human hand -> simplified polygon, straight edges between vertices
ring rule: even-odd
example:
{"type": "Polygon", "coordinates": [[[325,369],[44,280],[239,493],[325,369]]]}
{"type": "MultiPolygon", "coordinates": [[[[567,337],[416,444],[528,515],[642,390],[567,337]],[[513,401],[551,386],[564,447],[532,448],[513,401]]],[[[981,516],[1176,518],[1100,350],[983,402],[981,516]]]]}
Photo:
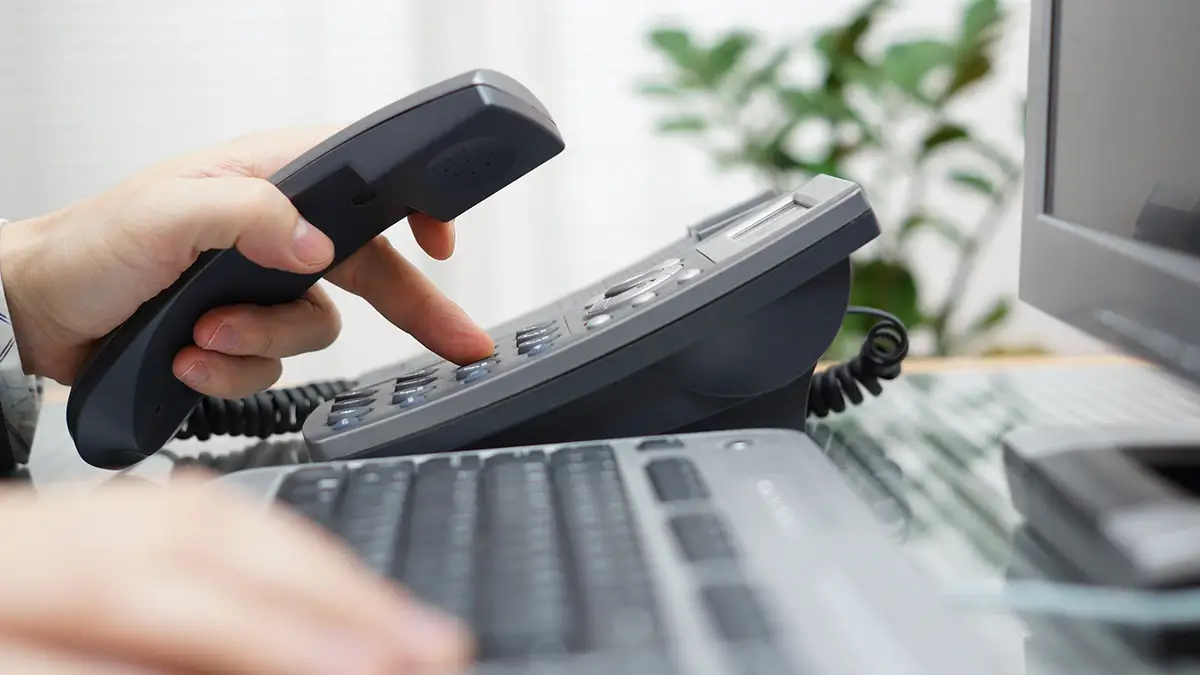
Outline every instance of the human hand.
{"type": "MultiPolygon", "coordinates": [[[[0,230],[0,268],[24,371],[70,384],[101,339],[179,277],[204,250],[234,248],[260,266],[307,274],[325,269],[335,256],[330,239],[303,221],[288,199],[265,179],[337,130],[328,128],[257,135],[156,165],[102,194],[43,217],[11,223],[0,230]]],[[[194,343],[177,354],[173,366],[176,376],[200,393],[226,398],[239,398],[270,387],[281,375],[283,358],[329,347],[340,332],[340,317],[328,295],[317,285],[296,302],[272,307],[236,306],[216,308],[200,318],[193,331],[194,343]]],[[[367,300],[388,319],[441,356],[462,365],[492,354],[492,339],[380,236],[326,274],[325,279],[367,300]]],[[[418,244],[433,258],[446,259],[454,252],[454,226],[417,213],[407,219],[418,244]]]]}
{"type": "Polygon", "coordinates": [[[166,487],[119,484],[90,491],[60,489],[35,496],[30,490],[0,490],[0,529],[7,543],[0,559],[0,673],[31,675],[200,675],[397,675],[457,672],[471,660],[472,646],[464,627],[421,604],[360,564],[325,533],[293,513],[280,509],[266,513],[211,484],[179,477],[166,487]]]}

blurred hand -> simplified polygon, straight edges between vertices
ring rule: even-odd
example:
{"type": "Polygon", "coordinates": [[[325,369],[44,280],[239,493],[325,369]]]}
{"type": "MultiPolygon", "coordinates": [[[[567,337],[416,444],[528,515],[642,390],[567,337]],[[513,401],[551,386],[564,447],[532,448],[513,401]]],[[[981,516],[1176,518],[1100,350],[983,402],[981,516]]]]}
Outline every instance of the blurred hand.
{"type": "Polygon", "coordinates": [[[135,673],[171,675],[395,675],[456,672],[470,661],[471,644],[459,624],[431,611],[365,568],[314,526],[287,511],[266,513],[195,479],[175,479],[168,489],[121,483],[91,491],[50,493],[37,497],[25,490],[0,490],[0,528],[6,543],[0,562],[0,673],[27,675],[131,675],[135,673]]]}
{"type": "MultiPolygon", "coordinates": [[[[0,267],[24,370],[71,385],[98,341],[132,315],[138,307],[174,282],[205,250],[235,248],[260,266],[307,274],[327,268],[335,253],[328,237],[302,220],[290,201],[266,179],[296,157],[337,131],[334,127],[253,136],[152,167],[103,194],[45,216],[9,224],[0,231],[0,267]]],[[[200,393],[235,399],[270,387],[281,375],[283,358],[328,347],[340,332],[340,318],[328,295],[317,285],[297,302],[274,307],[232,306],[211,310],[194,327],[194,345],[180,351],[173,364],[175,375],[200,393]]],[[[394,324],[443,357],[461,364],[484,358],[492,352],[492,339],[380,236],[327,274],[325,279],[364,298],[394,324]]],[[[447,259],[454,250],[454,226],[418,214],[407,219],[418,244],[433,258],[447,259]]]]}

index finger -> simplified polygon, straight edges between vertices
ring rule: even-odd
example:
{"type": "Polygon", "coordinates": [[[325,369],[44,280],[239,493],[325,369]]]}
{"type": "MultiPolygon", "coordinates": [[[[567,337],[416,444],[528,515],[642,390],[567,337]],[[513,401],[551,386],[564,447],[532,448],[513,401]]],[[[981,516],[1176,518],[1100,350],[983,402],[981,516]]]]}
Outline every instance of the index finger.
{"type": "Polygon", "coordinates": [[[235,176],[268,179],[289,163],[343,129],[345,125],[314,125],[309,126],[254,133],[217,145],[173,158],[157,165],[155,169],[180,177],[216,177],[235,176]]]}

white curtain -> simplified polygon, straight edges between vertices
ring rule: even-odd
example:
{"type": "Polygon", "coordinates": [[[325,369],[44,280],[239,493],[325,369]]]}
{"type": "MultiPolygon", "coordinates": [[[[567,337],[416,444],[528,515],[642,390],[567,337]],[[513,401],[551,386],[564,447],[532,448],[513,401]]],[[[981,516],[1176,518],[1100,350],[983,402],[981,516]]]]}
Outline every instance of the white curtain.
{"type": "MultiPolygon", "coordinates": [[[[39,213],[106,188],[122,176],[160,158],[259,129],[317,122],[348,122],[418,88],[474,67],[494,68],[519,78],[543,99],[559,122],[569,148],[560,157],[465,215],[459,222],[459,253],[450,261],[438,264],[422,257],[403,228],[392,230],[392,239],[483,325],[493,324],[587,283],[677,236],[686,224],[757,189],[746,177],[715,172],[706,157],[679,142],[654,135],[655,107],[633,95],[638,80],[655,74],[659,61],[646,47],[645,34],[656,21],[677,19],[702,32],[747,25],[772,35],[804,35],[858,5],[817,0],[284,0],[4,0],[0,5],[0,215],[11,219],[39,213]]],[[[284,375],[289,380],[351,375],[409,354],[419,347],[355,298],[336,294],[346,318],[342,337],[331,350],[292,360],[284,375]]],[[[907,4],[899,16],[898,30],[948,25],[958,2],[920,0],[907,4]]],[[[1015,220],[998,246],[985,295],[1016,286],[1015,220]]],[[[1024,74],[1024,3],[1017,2],[1019,23],[998,100],[1011,102],[1024,74]]],[[[995,116],[999,106],[983,97],[978,114],[995,116]]],[[[996,117],[996,126],[1014,124],[1011,113],[996,117]]],[[[1045,338],[1047,329],[1040,323],[1030,330],[1045,338]]]]}

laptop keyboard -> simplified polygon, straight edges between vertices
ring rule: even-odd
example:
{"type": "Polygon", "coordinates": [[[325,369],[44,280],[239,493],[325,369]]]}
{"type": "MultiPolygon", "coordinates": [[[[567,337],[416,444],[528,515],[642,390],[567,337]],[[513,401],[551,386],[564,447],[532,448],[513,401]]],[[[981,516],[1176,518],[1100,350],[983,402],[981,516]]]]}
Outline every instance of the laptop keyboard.
{"type": "MultiPolygon", "coordinates": [[[[675,672],[668,661],[664,618],[615,454],[609,445],[591,444],[551,450],[513,450],[482,457],[466,454],[417,461],[400,458],[356,466],[316,465],[299,468],[287,476],[276,497],[343,539],[373,570],[402,582],[418,596],[466,621],[475,631],[480,661],[525,660],[540,656],[619,652],[626,661],[636,655],[638,673],[675,672]]],[[[646,462],[645,475],[658,501],[688,503],[689,509],[666,520],[679,551],[692,564],[736,562],[737,549],[718,512],[704,509],[710,494],[696,466],[684,457],[660,457],[646,462]]],[[[769,647],[772,637],[770,620],[754,589],[735,580],[701,587],[699,596],[714,633],[741,649],[732,650],[744,673],[792,673],[769,647]]]]}

